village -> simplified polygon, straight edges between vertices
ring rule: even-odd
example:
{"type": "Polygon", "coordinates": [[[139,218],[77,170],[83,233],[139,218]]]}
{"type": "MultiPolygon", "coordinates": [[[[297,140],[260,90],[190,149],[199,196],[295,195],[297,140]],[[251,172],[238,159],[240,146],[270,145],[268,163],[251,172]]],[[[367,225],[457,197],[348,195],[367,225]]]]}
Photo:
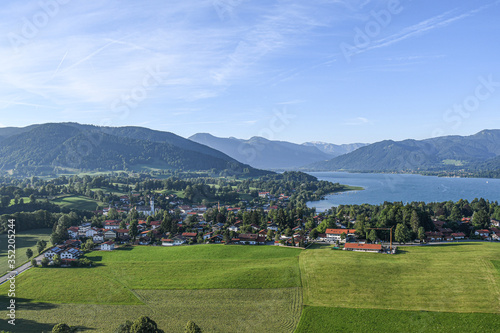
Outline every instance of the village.
{"type": "MultiPolygon", "coordinates": [[[[67,239],[60,244],[56,244],[44,253],[45,265],[57,263],[63,266],[73,265],[83,258],[85,251],[99,250],[104,251],[112,251],[121,246],[139,245],[148,246],[176,246],[202,244],[269,245],[305,248],[312,243],[329,244],[335,249],[364,252],[381,253],[396,253],[397,247],[393,245],[392,239],[385,243],[379,241],[372,243],[366,241],[352,226],[356,227],[356,220],[351,220],[348,224],[337,221],[336,228],[326,228],[325,233],[319,233],[314,229],[327,217],[322,213],[313,217],[314,225],[304,223],[304,221],[297,221],[297,226],[283,230],[275,221],[267,221],[266,225],[246,224],[237,219],[232,223],[228,222],[206,221],[206,213],[208,209],[224,210],[236,214],[243,209],[250,211],[260,208],[265,212],[285,207],[289,197],[282,194],[278,197],[272,197],[269,192],[259,192],[259,196],[269,202],[261,207],[242,208],[228,205],[223,206],[219,204],[209,207],[205,205],[188,205],[174,195],[167,197],[174,208],[169,213],[178,215],[178,219],[171,222],[176,225],[171,228],[174,232],[163,232],[162,220],[154,220],[153,216],[157,215],[159,209],[155,207],[154,198],[150,198],[149,206],[144,205],[145,198],[141,197],[137,205],[131,205],[129,196],[123,195],[118,202],[111,203],[109,207],[94,213],[106,217],[112,209],[123,214],[135,211],[140,218],[135,226],[121,219],[106,219],[101,227],[93,226],[89,221],[67,228],[67,239]]],[[[453,242],[467,240],[500,241],[500,222],[492,219],[490,228],[474,230],[470,225],[471,233],[455,232],[443,221],[433,220],[434,230],[425,232],[425,239],[415,240],[413,244],[422,244],[438,242],[453,242]]],[[[462,218],[461,224],[465,226],[471,222],[471,218],[462,218]]]]}

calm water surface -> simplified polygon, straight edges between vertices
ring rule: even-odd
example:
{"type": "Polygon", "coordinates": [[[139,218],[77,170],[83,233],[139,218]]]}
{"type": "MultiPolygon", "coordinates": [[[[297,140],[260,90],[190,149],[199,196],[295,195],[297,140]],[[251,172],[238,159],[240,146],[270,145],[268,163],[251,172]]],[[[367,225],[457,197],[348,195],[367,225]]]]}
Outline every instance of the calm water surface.
{"type": "Polygon", "coordinates": [[[319,179],[343,184],[364,187],[363,191],[351,191],[327,196],[325,200],[309,202],[307,207],[316,207],[319,212],[341,204],[380,204],[386,201],[392,202],[397,201],[407,202],[418,201],[430,202],[455,201],[462,199],[471,200],[482,197],[491,201],[500,201],[500,179],[472,178],[449,178],[408,174],[379,174],[332,172],[309,172],[319,179]]]}

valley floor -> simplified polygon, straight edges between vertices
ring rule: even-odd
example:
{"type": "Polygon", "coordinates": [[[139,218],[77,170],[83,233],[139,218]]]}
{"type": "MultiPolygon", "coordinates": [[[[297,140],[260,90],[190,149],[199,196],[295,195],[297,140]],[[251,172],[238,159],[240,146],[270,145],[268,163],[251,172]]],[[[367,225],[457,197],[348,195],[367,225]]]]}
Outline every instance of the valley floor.
{"type": "Polygon", "coordinates": [[[350,332],[369,331],[402,332],[418,331],[423,332],[496,332],[500,326],[500,244],[480,243],[463,243],[426,247],[401,247],[399,255],[386,255],[333,250],[328,246],[314,246],[306,250],[268,246],[242,246],[202,245],[170,248],[158,247],[137,247],[109,252],[93,252],[89,256],[97,265],[92,268],[34,268],[18,276],[16,286],[18,309],[16,327],[6,323],[7,285],[0,286],[0,329],[12,332],[49,332],[55,323],[64,322],[84,330],[99,332],[113,332],[115,328],[126,320],[133,320],[142,315],[148,315],[167,332],[182,332],[187,320],[193,320],[206,332],[350,332]]]}

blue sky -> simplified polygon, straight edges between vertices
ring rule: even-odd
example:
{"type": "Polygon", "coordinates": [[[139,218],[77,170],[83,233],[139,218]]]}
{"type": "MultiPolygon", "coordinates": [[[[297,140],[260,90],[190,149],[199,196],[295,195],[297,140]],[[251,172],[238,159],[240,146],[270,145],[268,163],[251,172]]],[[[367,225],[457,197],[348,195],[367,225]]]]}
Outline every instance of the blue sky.
{"type": "Polygon", "coordinates": [[[117,126],[135,125],[173,132],[184,137],[200,132],[208,132],[217,136],[247,138],[257,135],[270,139],[296,142],[321,141],[335,143],[374,142],[386,139],[419,139],[449,134],[469,135],[487,128],[500,128],[500,41],[498,35],[500,24],[500,1],[356,0],[265,0],[115,1],[39,0],[33,1],[4,1],[0,10],[0,126],[24,126],[35,123],[72,121],[89,124],[117,126]]]}

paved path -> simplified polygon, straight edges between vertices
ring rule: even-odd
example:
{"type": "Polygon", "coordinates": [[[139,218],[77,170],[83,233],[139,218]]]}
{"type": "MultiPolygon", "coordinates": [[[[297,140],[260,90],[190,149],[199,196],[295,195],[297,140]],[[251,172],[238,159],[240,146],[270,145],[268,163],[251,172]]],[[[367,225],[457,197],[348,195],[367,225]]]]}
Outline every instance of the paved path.
{"type": "MultiPolygon", "coordinates": [[[[8,278],[15,274],[17,275],[27,270],[32,267],[31,263],[31,259],[30,261],[20,266],[12,272],[10,273],[8,273],[0,277],[0,285],[6,282],[8,278]],[[17,273],[17,274],[15,273],[16,271],[17,273]]],[[[41,259],[45,256],[42,254],[34,258],[37,260],[37,264],[40,265],[41,263],[41,259]]]]}

